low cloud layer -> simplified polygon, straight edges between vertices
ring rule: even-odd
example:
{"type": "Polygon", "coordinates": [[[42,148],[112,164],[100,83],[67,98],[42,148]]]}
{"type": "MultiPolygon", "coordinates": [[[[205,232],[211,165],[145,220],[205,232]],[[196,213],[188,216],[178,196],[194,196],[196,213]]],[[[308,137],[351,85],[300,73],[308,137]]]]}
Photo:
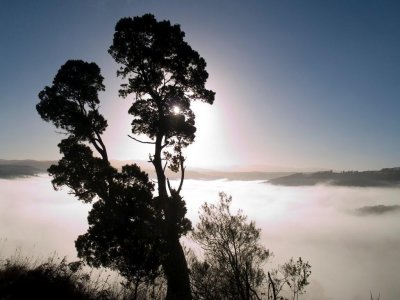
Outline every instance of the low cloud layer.
{"type": "MultiPolygon", "coordinates": [[[[318,300],[361,299],[369,299],[370,291],[376,295],[380,292],[382,299],[396,299],[400,292],[398,277],[400,273],[400,236],[399,201],[400,189],[392,188],[356,188],[316,186],[310,187],[285,187],[268,185],[261,182],[214,180],[216,181],[186,180],[183,190],[188,209],[188,215],[195,225],[198,220],[198,210],[204,201],[213,202],[218,201],[218,192],[223,191],[233,196],[232,210],[242,209],[257,226],[262,228],[262,241],[274,254],[273,260],[265,266],[270,268],[282,263],[293,257],[301,257],[312,265],[311,283],[304,299],[318,300]]],[[[0,180],[0,253],[2,257],[12,254],[18,247],[25,255],[45,257],[55,251],[61,256],[67,255],[71,260],[76,257],[74,242],[78,235],[84,233],[87,228],[86,216],[90,206],[81,203],[68,194],[68,189],[57,192],[52,189],[49,177],[44,176],[14,180],[0,180]]]]}

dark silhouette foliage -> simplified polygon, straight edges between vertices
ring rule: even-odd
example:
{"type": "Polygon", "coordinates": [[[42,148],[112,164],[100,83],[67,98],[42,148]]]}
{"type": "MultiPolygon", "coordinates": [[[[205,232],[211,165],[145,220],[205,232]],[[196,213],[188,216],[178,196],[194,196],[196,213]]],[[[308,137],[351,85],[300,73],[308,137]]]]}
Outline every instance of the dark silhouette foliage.
{"type": "Polygon", "coordinates": [[[203,262],[194,257],[191,261],[192,281],[193,290],[198,299],[236,299],[247,300],[260,298],[260,288],[266,277],[262,266],[270,256],[270,252],[260,244],[260,229],[256,228],[253,221],[247,223],[247,217],[240,211],[232,215],[230,208],[232,198],[221,192],[220,201],[217,205],[203,204],[200,221],[193,233],[194,240],[199,243],[204,250],[205,258],[203,262]]]}
{"type": "Polygon", "coordinates": [[[37,299],[41,299],[45,300],[50,299],[71,300],[75,299],[88,300],[107,300],[128,299],[133,300],[158,299],[162,299],[165,294],[164,281],[161,277],[155,282],[134,282],[122,280],[113,274],[102,269],[100,270],[87,268],[82,261],[68,262],[65,257],[62,259],[55,256],[51,256],[45,261],[41,262],[41,258],[27,257],[22,257],[18,251],[9,258],[5,259],[0,258],[0,299],[18,300],[37,299]]]}
{"type": "Polygon", "coordinates": [[[56,127],[64,130],[68,137],[62,140],[58,146],[63,156],[57,165],[52,165],[49,169],[53,184],[56,189],[65,185],[69,187],[74,195],[80,200],[87,203],[95,201],[88,217],[89,228],[87,233],[79,237],[76,243],[79,257],[83,258],[92,266],[104,266],[117,270],[130,281],[145,277],[150,280],[158,272],[160,263],[160,253],[158,252],[160,241],[157,229],[157,219],[158,213],[154,207],[152,192],[154,188],[147,175],[137,165],[125,165],[120,172],[109,164],[106,148],[100,136],[108,125],[98,110],[99,101],[97,93],[104,89],[99,68],[94,64],[76,60],[67,62],[58,72],[51,87],[46,87],[39,95],[41,100],[36,109],[44,120],[53,122],[56,127]],[[100,157],[95,157],[92,150],[86,143],[96,149],[100,157]]]}
{"type": "MultiPolygon", "coordinates": [[[[153,185],[137,165],[124,166],[120,172],[110,165],[106,147],[102,139],[102,134],[107,126],[107,121],[99,112],[98,93],[105,89],[99,67],[95,64],[76,60],[67,61],[59,70],[51,86],[45,87],[39,94],[40,102],[36,109],[44,120],[52,123],[68,136],[58,145],[63,156],[57,165],[50,166],[49,172],[53,177],[52,182],[55,188],[67,186],[76,197],[85,202],[95,202],[88,218],[89,230],[76,241],[79,256],[94,266],[103,266],[113,268],[131,280],[151,280],[157,276],[161,265],[167,280],[167,299],[191,299],[188,268],[179,238],[192,227],[186,216],[185,202],[180,195],[184,179],[185,161],[182,150],[195,140],[195,116],[191,108],[191,101],[198,100],[211,104],[214,100],[214,92],[206,89],[205,84],[208,77],[205,60],[184,41],[184,34],[179,25],[171,25],[169,21],[157,21],[153,15],[148,14],[141,17],[123,18],[116,25],[113,43],[108,51],[120,66],[117,74],[128,81],[121,85],[120,95],[125,98],[132,94],[133,100],[129,113],[133,115],[132,134],[145,135],[151,140],[144,143],[154,144],[154,152],[149,156],[157,175],[157,195],[153,195],[153,185]],[[166,166],[174,172],[181,172],[181,179],[178,188],[171,187],[165,174],[166,166]]],[[[133,137],[135,141],[144,142],[133,137]]]]}
{"type": "Polygon", "coordinates": [[[58,264],[50,260],[37,266],[31,266],[21,261],[17,261],[7,260],[0,268],[0,299],[12,299],[16,300],[35,299],[61,299],[59,300],[80,299],[84,300],[98,299],[101,294],[88,286],[89,279],[88,275],[80,271],[80,267],[78,263],[67,263],[64,259],[58,264]]]}
{"type": "Polygon", "coordinates": [[[135,97],[129,112],[135,117],[132,123],[132,134],[144,134],[155,141],[156,148],[155,159],[154,163],[158,164],[158,155],[157,150],[164,150],[164,157],[169,162],[169,166],[173,171],[178,172],[183,163],[182,149],[194,141],[195,135],[195,116],[191,108],[191,101],[198,100],[211,104],[214,100],[215,92],[205,89],[205,84],[208,77],[205,60],[184,41],[184,34],[179,25],[171,25],[169,21],[157,21],[153,15],[148,14],[141,17],[123,18],[116,25],[113,43],[109,50],[110,54],[121,67],[116,75],[128,80],[122,85],[119,94],[125,98],[131,94],[135,97]],[[172,149],[172,153],[163,149],[167,146],[172,149]],[[174,112],[175,106],[179,108],[179,115],[174,112]]]}
{"type": "Polygon", "coordinates": [[[171,25],[169,21],[157,21],[153,15],[148,14],[141,17],[123,18],[116,25],[113,43],[109,50],[110,55],[121,65],[117,75],[128,81],[121,85],[120,96],[127,97],[133,93],[134,98],[129,113],[134,116],[132,123],[132,134],[145,134],[154,144],[154,153],[150,155],[150,160],[153,164],[156,172],[158,185],[158,195],[155,199],[159,205],[163,215],[162,235],[165,241],[163,267],[168,283],[167,299],[191,299],[190,285],[187,265],[179,239],[181,235],[186,233],[191,227],[189,220],[185,218],[186,211],[185,204],[180,194],[184,178],[184,158],[182,150],[195,140],[195,116],[191,108],[191,101],[198,100],[211,104],[214,100],[214,92],[206,89],[205,84],[208,77],[205,60],[184,41],[184,34],[179,25],[171,25]],[[165,175],[165,166],[176,172],[181,171],[181,181],[177,189],[171,187],[165,175]],[[179,108],[179,113],[175,113],[175,107],[179,108]]]}

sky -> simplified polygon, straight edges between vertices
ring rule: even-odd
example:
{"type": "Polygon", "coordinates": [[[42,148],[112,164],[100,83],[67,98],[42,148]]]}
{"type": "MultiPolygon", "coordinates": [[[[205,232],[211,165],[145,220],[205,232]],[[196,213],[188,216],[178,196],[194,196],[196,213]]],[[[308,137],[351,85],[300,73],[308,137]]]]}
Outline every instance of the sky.
{"type": "Polygon", "coordinates": [[[145,160],[152,149],[129,139],[131,118],[127,113],[130,99],[118,99],[118,88],[122,81],[114,75],[118,67],[107,52],[112,40],[115,25],[119,18],[153,13],[159,20],[169,19],[173,24],[178,23],[186,34],[186,41],[206,59],[209,76],[207,87],[217,92],[214,105],[195,104],[198,131],[195,143],[186,150],[188,166],[219,169],[223,167],[271,170],[294,169],[308,169],[363,170],[399,166],[400,131],[400,3],[396,1],[350,1],[346,0],[328,1],[245,1],[225,0],[214,1],[174,0],[167,1],[143,0],[0,0],[0,128],[0,159],[29,159],[51,160],[60,158],[56,144],[64,137],[56,132],[52,125],[42,121],[36,111],[39,91],[51,83],[58,69],[69,59],[81,59],[99,64],[105,79],[106,91],[100,95],[101,111],[110,125],[104,136],[110,157],[114,159],[145,160]]]}

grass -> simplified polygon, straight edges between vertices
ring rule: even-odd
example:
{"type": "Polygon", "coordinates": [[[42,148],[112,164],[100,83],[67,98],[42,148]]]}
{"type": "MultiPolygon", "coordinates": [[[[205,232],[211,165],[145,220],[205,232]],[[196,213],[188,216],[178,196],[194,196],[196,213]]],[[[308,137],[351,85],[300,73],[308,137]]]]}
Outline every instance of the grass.
{"type": "Polygon", "coordinates": [[[110,283],[110,275],[104,277],[101,271],[97,272],[93,269],[88,269],[81,261],[73,262],[67,262],[66,258],[61,258],[53,255],[45,261],[40,261],[37,259],[22,256],[18,250],[10,258],[4,259],[0,259],[0,299],[58,299],[62,300],[71,299],[85,300],[100,299],[127,299],[130,291],[117,281],[119,280],[114,275],[114,281],[110,283]]]}
{"type": "Polygon", "coordinates": [[[69,262],[64,258],[58,257],[55,253],[45,260],[21,255],[21,251],[17,249],[10,258],[2,259],[0,256],[0,300],[10,300],[49,299],[68,300],[72,299],[83,300],[92,300],[97,299],[101,300],[134,299],[139,300],[150,299],[162,299],[165,295],[165,281],[161,278],[154,283],[149,283],[141,282],[135,286],[131,283],[129,283],[114,272],[106,270],[90,268],[80,261],[73,262],[69,262]]]}

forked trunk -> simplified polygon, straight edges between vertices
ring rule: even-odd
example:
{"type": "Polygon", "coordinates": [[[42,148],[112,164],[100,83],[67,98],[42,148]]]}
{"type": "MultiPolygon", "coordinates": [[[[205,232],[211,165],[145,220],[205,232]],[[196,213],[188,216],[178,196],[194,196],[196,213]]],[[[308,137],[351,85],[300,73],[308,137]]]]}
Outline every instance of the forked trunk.
{"type": "Polygon", "coordinates": [[[164,227],[166,246],[162,264],[167,280],[167,291],[166,300],[192,300],[190,285],[189,273],[186,260],[182,246],[180,243],[176,225],[177,221],[174,219],[175,213],[171,210],[175,205],[170,201],[175,201],[168,197],[166,182],[166,179],[161,160],[161,143],[162,137],[158,137],[156,140],[155,154],[153,160],[153,164],[156,171],[158,183],[158,191],[161,204],[162,202],[165,218],[166,229],[164,227]]]}

